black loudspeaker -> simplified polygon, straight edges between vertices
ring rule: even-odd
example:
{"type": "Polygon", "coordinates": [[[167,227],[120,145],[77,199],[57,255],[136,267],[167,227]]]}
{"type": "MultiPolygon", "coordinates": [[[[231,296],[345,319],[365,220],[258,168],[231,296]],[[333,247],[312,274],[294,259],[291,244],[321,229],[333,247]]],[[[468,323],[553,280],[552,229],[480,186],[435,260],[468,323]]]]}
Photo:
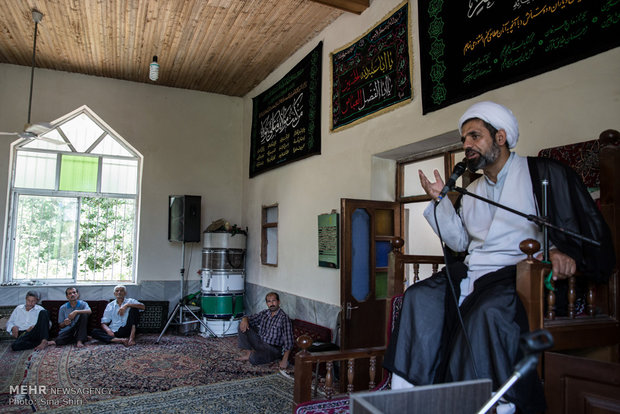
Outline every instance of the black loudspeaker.
{"type": "Polygon", "coordinates": [[[169,199],[168,241],[185,242],[200,242],[200,232],[201,200],[201,196],[179,195],[170,195],[169,199]]]}

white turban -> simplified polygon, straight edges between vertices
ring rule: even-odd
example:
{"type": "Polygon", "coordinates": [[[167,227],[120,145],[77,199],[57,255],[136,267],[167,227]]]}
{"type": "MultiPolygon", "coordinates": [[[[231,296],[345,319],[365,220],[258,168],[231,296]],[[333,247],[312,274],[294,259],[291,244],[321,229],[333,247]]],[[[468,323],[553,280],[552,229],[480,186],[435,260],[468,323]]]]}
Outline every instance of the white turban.
{"type": "Polygon", "coordinates": [[[489,101],[483,101],[472,105],[463,115],[459,121],[459,132],[462,136],[462,125],[468,120],[472,118],[478,118],[488,123],[498,130],[502,129],[506,131],[508,147],[513,148],[516,146],[519,135],[518,123],[516,118],[513,114],[511,110],[499,104],[489,101]]]}

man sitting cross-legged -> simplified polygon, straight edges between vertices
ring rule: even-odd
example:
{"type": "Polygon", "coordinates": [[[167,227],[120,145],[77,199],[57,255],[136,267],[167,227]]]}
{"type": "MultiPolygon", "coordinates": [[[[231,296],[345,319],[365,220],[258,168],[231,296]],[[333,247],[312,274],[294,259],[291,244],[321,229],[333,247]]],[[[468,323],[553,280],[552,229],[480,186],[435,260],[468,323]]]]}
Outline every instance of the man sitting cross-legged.
{"type": "Polygon", "coordinates": [[[15,351],[30,349],[40,350],[45,348],[49,334],[49,313],[41,306],[37,304],[40,299],[39,293],[34,291],[29,291],[26,293],[25,304],[18,305],[12,313],[7,323],[6,329],[16,340],[10,347],[15,351]]]}
{"type": "Polygon", "coordinates": [[[79,300],[79,293],[77,287],[70,287],[65,290],[68,302],[59,308],[58,321],[60,330],[58,336],[52,341],[47,342],[48,346],[58,345],[59,346],[72,343],[76,343],[77,348],[82,348],[87,339],[87,330],[88,318],[92,311],[86,301],[79,300]]]}
{"type": "Polygon", "coordinates": [[[289,318],[280,307],[279,295],[273,291],[266,295],[267,309],[248,317],[243,317],[239,327],[238,346],[243,350],[238,360],[249,360],[251,364],[256,365],[264,364],[279,360],[280,369],[286,369],[288,365],[288,357],[293,346],[294,341],[291,323],[289,318]]]}
{"type": "Polygon", "coordinates": [[[126,298],[126,289],[124,285],[119,285],[114,288],[114,295],[116,299],[107,305],[101,320],[101,329],[94,329],[92,333],[92,337],[106,343],[120,343],[126,346],[132,346],[136,343],[135,339],[137,326],[139,319],[139,312],[145,310],[145,305],[134,299],[130,298],[126,298]]]}

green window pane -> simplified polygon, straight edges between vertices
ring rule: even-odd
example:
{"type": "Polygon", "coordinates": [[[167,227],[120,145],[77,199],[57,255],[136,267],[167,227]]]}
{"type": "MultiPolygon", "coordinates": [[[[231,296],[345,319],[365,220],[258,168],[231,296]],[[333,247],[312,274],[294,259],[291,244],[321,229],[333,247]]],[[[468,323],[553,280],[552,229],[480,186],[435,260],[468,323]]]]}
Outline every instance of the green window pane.
{"type": "Polygon", "coordinates": [[[67,155],[63,155],[61,160],[60,183],[59,190],[70,191],[97,192],[98,158],[94,157],[67,155]]]}
{"type": "Polygon", "coordinates": [[[387,298],[387,272],[375,272],[375,295],[376,299],[383,299],[387,298]]]}

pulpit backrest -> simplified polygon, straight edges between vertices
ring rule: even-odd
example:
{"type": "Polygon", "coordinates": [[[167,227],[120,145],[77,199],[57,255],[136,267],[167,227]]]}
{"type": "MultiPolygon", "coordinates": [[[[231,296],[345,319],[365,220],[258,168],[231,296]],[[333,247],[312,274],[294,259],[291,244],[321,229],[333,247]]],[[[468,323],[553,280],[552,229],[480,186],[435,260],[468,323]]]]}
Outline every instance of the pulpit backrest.
{"type": "Polygon", "coordinates": [[[569,166],[579,174],[587,188],[598,188],[600,185],[600,172],[599,157],[601,141],[598,139],[577,143],[543,149],[539,151],[538,156],[541,157],[554,159],[562,162],[569,166]]]}
{"type": "MultiPolygon", "coordinates": [[[[618,345],[620,341],[620,325],[618,314],[620,307],[620,298],[618,292],[618,263],[607,283],[596,285],[590,282],[582,274],[561,282],[566,284],[566,299],[556,296],[560,294],[544,287],[543,280],[549,272],[549,267],[530,257],[517,265],[517,290],[525,307],[532,330],[546,328],[554,336],[555,350],[580,349],[596,347],[609,347],[611,360],[618,358],[618,345]],[[580,280],[586,289],[582,292],[584,306],[581,312],[579,308],[580,296],[579,290],[580,280]],[[566,316],[558,311],[560,303],[567,303],[566,316]]],[[[582,178],[596,202],[611,230],[617,261],[620,256],[619,252],[620,196],[618,181],[620,177],[620,134],[613,130],[607,130],[600,134],[599,139],[541,150],[539,156],[554,158],[571,166],[582,178]]],[[[522,242],[524,252],[531,252],[533,248],[522,242]]]]}

